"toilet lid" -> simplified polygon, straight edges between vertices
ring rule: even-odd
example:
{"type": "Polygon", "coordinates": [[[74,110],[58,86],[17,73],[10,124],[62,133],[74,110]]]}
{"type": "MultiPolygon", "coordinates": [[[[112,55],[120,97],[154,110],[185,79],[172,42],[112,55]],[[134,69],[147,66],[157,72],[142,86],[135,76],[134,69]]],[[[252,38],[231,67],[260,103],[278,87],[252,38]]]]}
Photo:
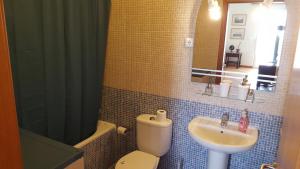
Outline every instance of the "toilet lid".
{"type": "Polygon", "coordinates": [[[138,151],[134,151],[122,157],[117,163],[115,169],[156,169],[158,165],[159,159],[159,158],[155,156],[144,152],[138,151]]]}

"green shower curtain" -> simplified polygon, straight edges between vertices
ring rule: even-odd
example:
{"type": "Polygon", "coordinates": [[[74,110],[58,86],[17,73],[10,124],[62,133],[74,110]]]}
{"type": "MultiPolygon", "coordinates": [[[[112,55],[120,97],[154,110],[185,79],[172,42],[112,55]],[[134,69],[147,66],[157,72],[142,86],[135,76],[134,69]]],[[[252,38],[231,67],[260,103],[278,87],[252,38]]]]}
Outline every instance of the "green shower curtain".
{"type": "Polygon", "coordinates": [[[108,0],[5,0],[5,7],[9,40],[11,59],[16,100],[19,123],[20,127],[24,128],[48,137],[71,145],[75,144],[91,135],[96,129],[100,104],[102,79],[104,70],[104,61],[107,35],[109,4],[108,0]]]}

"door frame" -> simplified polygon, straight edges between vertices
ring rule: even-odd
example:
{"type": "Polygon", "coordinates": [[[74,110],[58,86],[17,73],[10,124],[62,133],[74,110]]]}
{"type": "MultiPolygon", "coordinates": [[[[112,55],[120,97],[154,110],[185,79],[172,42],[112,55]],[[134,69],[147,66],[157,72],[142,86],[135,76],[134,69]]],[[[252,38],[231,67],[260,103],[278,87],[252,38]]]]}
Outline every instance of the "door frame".
{"type": "Polygon", "coordinates": [[[0,144],[1,148],[0,159],[0,168],[4,168],[21,169],[23,168],[23,164],[21,156],[21,149],[19,132],[19,128],[18,126],[16,109],[14,93],[12,77],[11,66],[10,62],[8,41],[6,27],[4,7],[4,3],[3,0],[0,0],[0,83],[1,81],[0,90],[0,144]]]}

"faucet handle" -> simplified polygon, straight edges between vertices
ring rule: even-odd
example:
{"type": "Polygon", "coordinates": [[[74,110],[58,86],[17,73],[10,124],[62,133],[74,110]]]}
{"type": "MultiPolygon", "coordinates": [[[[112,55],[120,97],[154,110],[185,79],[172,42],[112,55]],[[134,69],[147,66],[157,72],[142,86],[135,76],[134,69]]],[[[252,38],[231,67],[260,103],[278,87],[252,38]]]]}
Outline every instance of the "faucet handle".
{"type": "Polygon", "coordinates": [[[228,122],[229,118],[229,113],[223,113],[222,118],[223,120],[227,120],[228,122]]]}
{"type": "Polygon", "coordinates": [[[223,113],[221,120],[221,126],[222,128],[227,127],[227,126],[229,119],[229,113],[223,113]]]}

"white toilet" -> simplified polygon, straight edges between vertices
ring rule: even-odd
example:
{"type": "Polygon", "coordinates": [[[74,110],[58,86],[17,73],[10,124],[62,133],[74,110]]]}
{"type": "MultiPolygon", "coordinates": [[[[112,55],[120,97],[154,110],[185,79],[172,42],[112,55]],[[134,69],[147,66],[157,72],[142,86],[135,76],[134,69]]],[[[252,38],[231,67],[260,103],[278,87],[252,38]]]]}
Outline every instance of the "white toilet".
{"type": "Polygon", "coordinates": [[[137,120],[137,140],[138,150],[132,152],[122,157],[117,163],[115,169],[157,169],[158,164],[159,162],[159,158],[165,154],[169,151],[171,145],[172,131],[172,120],[168,119],[161,121],[156,121],[156,115],[144,114],[138,116],[136,120],[137,120]]]}

